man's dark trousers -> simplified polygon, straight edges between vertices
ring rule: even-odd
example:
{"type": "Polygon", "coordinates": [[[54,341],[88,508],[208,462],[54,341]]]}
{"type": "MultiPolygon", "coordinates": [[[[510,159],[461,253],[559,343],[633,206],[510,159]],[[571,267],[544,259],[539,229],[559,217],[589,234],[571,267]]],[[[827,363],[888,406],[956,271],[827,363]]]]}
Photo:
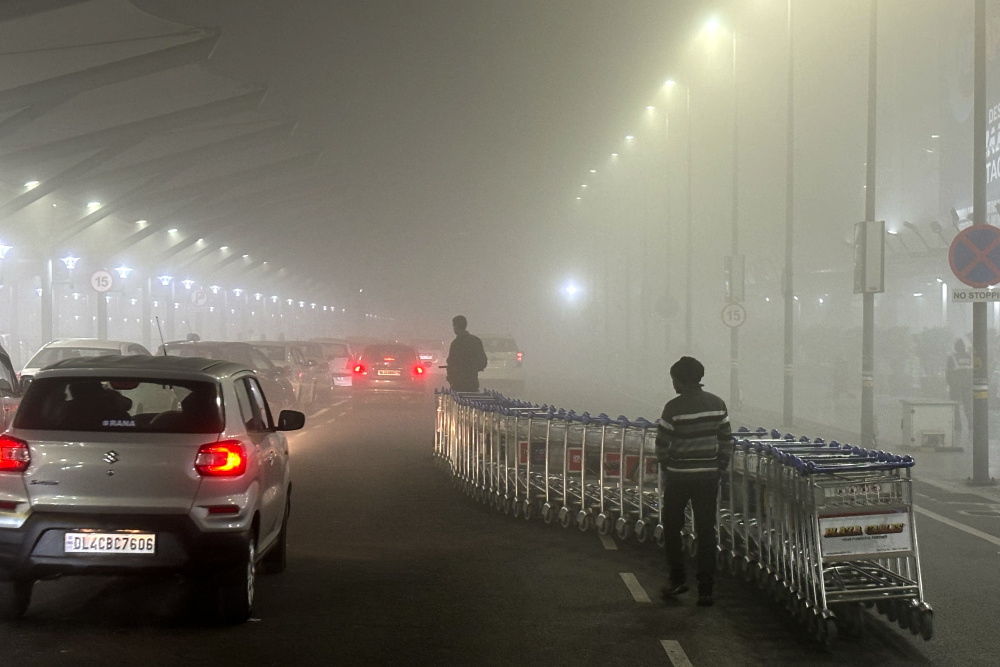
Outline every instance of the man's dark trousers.
{"type": "Polygon", "coordinates": [[[717,497],[719,485],[719,475],[689,474],[665,472],[662,476],[663,502],[661,515],[664,531],[664,544],[669,576],[673,585],[684,583],[685,577],[681,531],[684,525],[684,509],[689,499],[692,504],[697,545],[696,570],[700,594],[711,594],[714,581],[717,545],[716,520],[717,497]]]}

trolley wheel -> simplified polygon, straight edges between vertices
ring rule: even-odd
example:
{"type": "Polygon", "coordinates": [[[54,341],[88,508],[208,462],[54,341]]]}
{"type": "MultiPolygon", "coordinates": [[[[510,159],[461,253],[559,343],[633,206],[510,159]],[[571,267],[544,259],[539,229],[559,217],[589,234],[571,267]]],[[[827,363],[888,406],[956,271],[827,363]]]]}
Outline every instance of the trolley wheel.
{"type": "Polygon", "coordinates": [[[531,501],[525,500],[522,510],[522,516],[526,521],[530,521],[534,517],[535,513],[535,506],[531,501]]]}
{"type": "Polygon", "coordinates": [[[556,512],[554,507],[551,503],[545,502],[541,509],[541,516],[545,524],[550,525],[556,517],[556,512]]]}
{"type": "Polygon", "coordinates": [[[618,537],[623,541],[627,541],[632,536],[633,530],[633,524],[625,517],[623,516],[618,518],[615,524],[615,531],[618,537]]]}
{"type": "Polygon", "coordinates": [[[897,614],[897,623],[902,630],[906,630],[910,628],[911,624],[911,612],[912,608],[908,600],[896,600],[897,614]]]}
{"type": "Polygon", "coordinates": [[[565,506],[560,509],[558,513],[558,517],[560,524],[563,528],[568,528],[572,524],[573,518],[571,511],[568,507],[565,506]]]}
{"type": "Polygon", "coordinates": [[[836,644],[838,639],[838,628],[835,619],[829,617],[821,620],[822,633],[821,644],[826,651],[832,651],[836,644]]]}
{"type": "Polygon", "coordinates": [[[880,599],[875,602],[876,610],[881,614],[888,616],[890,601],[884,599],[880,599]]]}
{"type": "Polygon", "coordinates": [[[748,583],[753,583],[755,573],[757,569],[756,565],[747,555],[740,560],[740,567],[743,573],[745,581],[748,583]]]}
{"type": "Polygon", "coordinates": [[[823,618],[815,609],[809,609],[807,614],[803,619],[806,628],[806,632],[811,636],[815,638],[819,641],[822,641],[822,634],[820,628],[823,618]]]}
{"type": "Polygon", "coordinates": [[[757,570],[754,576],[758,589],[762,591],[767,591],[768,585],[769,587],[770,576],[765,567],[761,563],[757,563],[757,570]]]}
{"type": "MultiPolygon", "coordinates": [[[[604,536],[610,535],[614,527],[614,522],[611,515],[602,513],[597,516],[595,523],[599,535],[604,536]]],[[[581,526],[581,530],[586,530],[586,529],[581,526]]]]}
{"type": "Polygon", "coordinates": [[[657,524],[654,530],[654,536],[657,547],[663,548],[665,544],[664,530],[662,524],[657,524]]]}
{"type": "Polygon", "coordinates": [[[690,555],[693,558],[697,556],[697,540],[696,535],[685,531],[682,535],[683,547],[686,553],[690,555]]]}
{"type": "Polygon", "coordinates": [[[594,527],[594,520],[591,514],[584,510],[580,510],[577,515],[577,523],[581,532],[586,532],[594,527]]]}
{"type": "Polygon", "coordinates": [[[636,539],[639,543],[644,543],[650,538],[650,528],[648,523],[641,519],[635,523],[634,532],[636,539]]]}
{"type": "Polygon", "coordinates": [[[887,618],[890,622],[897,622],[899,619],[899,608],[894,600],[888,600],[887,603],[885,614],[887,618]]]}
{"type": "Polygon", "coordinates": [[[514,501],[506,497],[501,500],[501,509],[505,515],[510,515],[514,501]]]}
{"type": "Polygon", "coordinates": [[[493,494],[487,489],[483,487],[480,494],[480,500],[482,504],[490,504],[491,500],[493,494]]]}
{"type": "Polygon", "coordinates": [[[920,611],[920,634],[925,641],[929,641],[933,635],[933,610],[929,608],[925,608],[920,611]]]}
{"type": "Polygon", "coordinates": [[[515,518],[519,518],[522,514],[522,510],[524,506],[526,501],[518,499],[514,499],[512,502],[512,513],[515,518]]]}

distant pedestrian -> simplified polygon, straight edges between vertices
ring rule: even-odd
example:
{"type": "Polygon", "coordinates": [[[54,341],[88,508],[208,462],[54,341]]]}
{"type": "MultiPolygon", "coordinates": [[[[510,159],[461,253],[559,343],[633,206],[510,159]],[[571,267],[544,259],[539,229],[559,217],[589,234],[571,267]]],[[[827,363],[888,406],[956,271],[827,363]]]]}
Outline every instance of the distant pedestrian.
{"type": "Polygon", "coordinates": [[[459,315],[453,318],[453,329],[456,335],[450,346],[447,361],[447,373],[446,377],[452,390],[459,392],[479,392],[478,373],[482,371],[487,367],[488,361],[481,340],[467,331],[467,318],[459,315]]]}
{"type": "Polygon", "coordinates": [[[954,352],[949,355],[946,364],[946,379],[948,386],[950,399],[957,402],[955,410],[955,433],[962,433],[962,424],[959,407],[964,414],[969,431],[972,432],[972,416],[973,394],[972,390],[973,376],[973,366],[972,357],[962,339],[956,339],[954,346],[954,352]]]}
{"type": "Polygon", "coordinates": [[[702,389],[703,365],[693,357],[683,356],[669,369],[674,388],[679,395],[665,404],[659,423],[656,441],[656,454],[659,464],[662,497],[661,510],[669,583],[661,592],[664,600],[672,599],[688,590],[682,547],[681,531],[684,524],[684,512],[689,499],[692,504],[697,545],[696,570],[698,585],[698,604],[705,607],[714,604],[713,591],[717,544],[716,523],[717,499],[721,474],[728,467],[733,451],[733,441],[726,403],[722,399],[702,389]]]}

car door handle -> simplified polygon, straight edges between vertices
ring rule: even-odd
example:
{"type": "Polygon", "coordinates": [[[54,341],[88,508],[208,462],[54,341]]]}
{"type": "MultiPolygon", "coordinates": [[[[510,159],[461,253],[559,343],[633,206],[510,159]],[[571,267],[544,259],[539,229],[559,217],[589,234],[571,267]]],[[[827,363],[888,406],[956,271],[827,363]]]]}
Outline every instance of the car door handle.
{"type": "Polygon", "coordinates": [[[272,451],[269,451],[266,458],[268,462],[268,463],[273,465],[276,454],[272,451]]]}

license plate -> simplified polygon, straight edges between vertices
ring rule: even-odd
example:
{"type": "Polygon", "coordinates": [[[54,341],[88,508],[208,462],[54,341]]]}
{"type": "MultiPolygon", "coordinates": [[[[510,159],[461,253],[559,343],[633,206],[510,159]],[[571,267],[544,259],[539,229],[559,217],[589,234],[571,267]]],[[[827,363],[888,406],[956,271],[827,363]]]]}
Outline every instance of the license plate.
{"type": "Polygon", "coordinates": [[[87,532],[66,532],[64,540],[64,553],[100,554],[155,554],[155,534],[145,533],[109,533],[87,532]]]}
{"type": "Polygon", "coordinates": [[[352,386],[352,378],[348,376],[349,377],[342,377],[338,376],[334,378],[334,384],[339,387],[344,386],[352,386]]]}
{"type": "Polygon", "coordinates": [[[377,373],[378,376],[401,376],[401,371],[397,370],[378,370],[377,373]]]}

